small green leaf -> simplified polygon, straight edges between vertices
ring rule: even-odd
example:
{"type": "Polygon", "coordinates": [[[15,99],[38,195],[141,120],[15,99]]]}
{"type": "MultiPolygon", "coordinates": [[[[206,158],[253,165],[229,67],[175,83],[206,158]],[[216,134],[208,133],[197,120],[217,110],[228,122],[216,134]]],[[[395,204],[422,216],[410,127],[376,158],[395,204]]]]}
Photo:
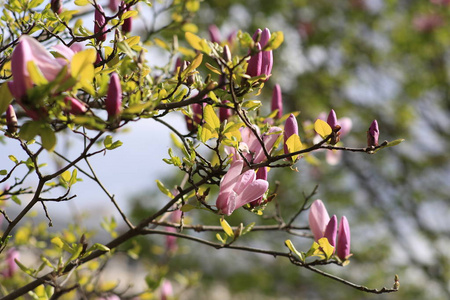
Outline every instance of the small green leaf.
{"type": "Polygon", "coordinates": [[[256,223],[254,222],[253,222],[249,224],[242,230],[241,235],[245,235],[246,234],[252,230],[256,223]]]}
{"type": "Polygon", "coordinates": [[[9,172],[8,171],[4,169],[0,170],[0,175],[4,176],[5,175],[9,172]]]}
{"type": "Polygon", "coordinates": [[[267,45],[269,45],[263,49],[265,51],[274,50],[278,48],[283,42],[284,40],[284,36],[283,32],[279,31],[271,33],[271,37],[267,45]]]}
{"type": "Polygon", "coordinates": [[[16,164],[18,164],[18,160],[17,159],[14,155],[10,155],[8,156],[10,160],[14,162],[16,164]]]}
{"type": "Polygon", "coordinates": [[[160,180],[156,180],[157,185],[160,191],[164,194],[171,198],[175,197],[173,195],[164,185],[160,180]]]}
{"type": "Polygon", "coordinates": [[[234,233],[231,227],[228,223],[224,218],[221,218],[220,221],[220,223],[226,234],[230,237],[234,237],[234,233]]]}
{"type": "Polygon", "coordinates": [[[6,82],[0,85],[0,117],[6,111],[13,98],[10,92],[6,82]]]}
{"type": "Polygon", "coordinates": [[[318,118],[314,124],[314,130],[324,139],[332,133],[332,130],[328,123],[318,118]]]}
{"type": "Polygon", "coordinates": [[[318,243],[325,256],[327,260],[330,259],[334,252],[334,248],[329,242],[327,238],[324,237],[320,239],[319,238],[318,243]]]}
{"type": "Polygon", "coordinates": [[[61,177],[64,181],[64,182],[68,183],[69,182],[71,178],[71,174],[69,170],[67,170],[60,175],[61,177]]]}
{"type": "Polygon", "coordinates": [[[217,232],[216,237],[217,239],[224,244],[225,244],[228,238],[229,237],[225,234],[223,239],[222,236],[218,233],[217,232]]]}
{"type": "Polygon", "coordinates": [[[211,53],[211,49],[208,45],[205,39],[202,39],[196,35],[190,32],[186,32],[185,35],[185,37],[188,43],[189,43],[191,47],[199,51],[201,51],[209,55],[211,53]]]}
{"type": "Polygon", "coordinates": [[[48,151],[51,152],[53,151],[56,145],[56,137],[55,133],[49,125],[45,124],[40,129],[40,134],[43,147],[48,151]]]}
{"type": "Polygon", "coordinates": [[[285,241],[285,245],[289,248],[290,251],[298,256],[301,261],[304,261],[305,258],[303,254],[301,253],[296,249],[291,241],[291,239],[290,241],[289,239],[285,241]]]}
{"type": "Polygon", "coordinates": [[[191,210],[196,208],[196,206],[190,204],[186,204],[184,205],[179,209],[183,212],[187,212],[191,210]]]}
{"type": "MultiPolygon", "coordinates": [[[[293,153],[299,151],[303,149],[303,146],[301,142],[300,137],[296,134],[294,134],[290,136],[286,142],[286,145],[288,148],[289,153],[293,153]]],[[[291,157],[294,162],[298,157],[298,155],[296,155],[291,157]]]]}

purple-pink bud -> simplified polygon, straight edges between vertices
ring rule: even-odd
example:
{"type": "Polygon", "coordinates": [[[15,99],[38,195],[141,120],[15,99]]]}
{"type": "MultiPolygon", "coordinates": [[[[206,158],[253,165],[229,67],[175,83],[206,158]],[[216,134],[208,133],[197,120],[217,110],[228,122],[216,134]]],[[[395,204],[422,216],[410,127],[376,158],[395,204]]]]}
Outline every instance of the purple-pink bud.
{"type": "Polygon", "coordinates": [[[258,28],[255,32],[253,36],[252,37],[255,42],[259,42],[261,38],[262,30],[258,28]]]}
{"type": "MultiPolygon", "coordinates": [[[[272,69],[273,65],[273,54],[272,50],[268,50],[270,51],[263,51],[262,54],[262,59],[261,74],[265,74],[266,76],[270,76],[271,74],[272,69]]],[[[265,28],[262,32],[260,42],[262,50],[267,44],[270,39],[271,35],[269,29],[265,28]]]]}
{"type": "Polygon", "coordinates": [[[6,256],[7,269],[4,272],[3,270],[3,275],[7,278],[11,278],[14,274],[19,268],[15,260],[18,260],[20,256],[19,252],[14,248],[12,248],[7,251],[6,256]]]}
{"type": "Polygon", "coordinates": [[[294,115],[292,114],[290,114],[285,123],[284,130],[284,153],[286,154],[290,153],[288,148],[286,144],[287,141],[292,135],[297,134],[298,136],[298,124],[296,119],[294,115]]]}
{"type": "Polygon", "coordinates": [[[276,84],[274,88],[272,97],[271,108],[272,112],[276,110],[277,110],[277,115],[276,113],[275,119],[279,119],[282,117],[283,111],[282,97],[281,90],[279,84],[276,84]]]}
{"type": "Polygon", "coordinates": [[[161,286],[161,300],[166,300],[171,299],[171,298],[173,295],[173,291],[172,286],[169,280],[164,280],[161,286]]]}
{"type": "Polygon", "coordinates": [[[335,111],[332,109],[329,114],[327,120],[328,125],[334,130],[338,124],[337,123],[337,117],[335,111]]]}
{"type": "Polygon", "coordinates": [[[310,208],[309,217],[309,225],[312,232],[314,236],[315,241],[317,241],[324,236],[325,231],[327,226],[330,221],[329,215],[323,203],[320,199],[316,199],[312,204],[310,208]]]}
{"type": "Polygon", "coordinates": [[[13,133],[17,131],[17,124],[18,124],[16,115],[14,109],[12,105],[9,105],[6,112],[6,119],[7,129],[9,133],[13,133]]]}
{"type": "MultiPolygon", "coordinates": [[[[256,173],[256,179],[261,179],[265,181],[267,181],[268,176],[267,175],[267,167],[262,167],[258,169],[256,173]]],[[[262,196],[257,199],[251,202],[250,201],[250,206],[253,207],[259,206],[262,204],[263,198],[262,196]]]]}
{"type": "Polygon", "coordinates": [[[58,14],[60,14],[62,11],[62,5],[61,0],[51,0],[51,7],[52,11],[58,14]]]}
{"type": "Polygon", "coordinates": [[[95,18],[94,31],[97,36],[96,37],[97,41],[105,41],[106,39],[106,32],[105,34],[106,28],[106,21],[103,8],[100,4],[97,4],[95,11],[95,18]],[[96,34],[101,33],[103,34],[98,35],[96,34]]]}
{"type": "Polygon", "coordinates": [[[247,74],[252,77],[255,77],[261,75],[262,62],[262,58],[261,45],[257,42],[256,47],[256,48],[258,52],[252,56],[251,57],[248,62],[248,66],[246,74],[247,74]]]}
{"type": "Polygon", "coordinates": [[[212,24],[210,25],[209,25],[208,29],[211,41],[213,42],[220,43],[221,41],[221,37],[220,32],[217,26],[213,24],[212,24]]]}
{"type": "Polygon", "coordinates": [[[106,101],[105,99],[106,110],[108,113],[108,118],[113,118],[119,115],[121,111],[122,107],[122,91],[120,79],[117,73],[113,72],[111,76],[106,101]]]}
{"type": "Polygon", "coordinates": [[[82,102],[72,97],[66,97],[65,96],[64,101],[70,108],[69,113],[76,115],[80,114],[84,114],[87,110],[86,105],[82,102]]]}
{"type": "MultiPolygon", "coordinates": [[[[126,33],[127,33],[131,32],[132,28],[132,17],[128,17],[130,18],[125,19],[123,24],[122,27],[122,31],[126,33]]],[[[125,11],[129,11],[131,9],[129,8],[125,11]]]]}
{"type": "Polygon", "coordinates": [[[345,216],[343,216],[340,221],[338,234],[337,249],[336,248],[337,256],[342,260],[343,260],[347,259],[350,255],[350,230],[348,222],[345,216]]]}
{"type": "Polygon", "coordinates": [[[367,141],[368,147],[375,147],[379,145],[379,130],[377,120],[374,120],[371,124],[368,131],[367,132],[367,141]]]}
{"type": "Polygon", "coordinates": [[[117,10],[119,6],[121,1],[119,0],[110,0],[108,6],[110,10],[114,12],[117,11],[117,10]]]}
{"type": "Polygon", "coordinates": [[[336,215],[333,215],[332,217],[325,228],[324,237],[327,238],[329,243],[334,247],[335,247],[336,243],[337,227],[338,223],[336,215]]]}
{"type": "MultiPolygon", "coordinates": [[[[229,108],[224,107],[220,107],[219,112],[219,116],[220,122],[224,122],[224,121],[229,119],[230,118],[232,114],[232,110],[229,108]]],[[[224,104],[229,102],[230,101],[226,100],[222,102],[224,104]]]]}

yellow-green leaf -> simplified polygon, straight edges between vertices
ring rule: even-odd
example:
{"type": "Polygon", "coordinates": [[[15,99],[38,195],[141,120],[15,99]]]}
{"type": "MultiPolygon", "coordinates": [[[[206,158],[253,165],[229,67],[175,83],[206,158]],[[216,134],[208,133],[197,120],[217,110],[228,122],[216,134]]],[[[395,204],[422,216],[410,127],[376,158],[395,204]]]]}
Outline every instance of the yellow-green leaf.
{"type": "Polygon", "coordinates": [[[154,40],[153,40],[155,44],[164,49],[170,51],[170,46],[164,41],[158,38],[154,38],[154,40]]]}
{"type": "Polygon", "coordinates": [[[35,62],[33,61],[28,61],[27,64],[27,70],[29,73],[32,81],[37,85],[43,85],[48,83],[48,81],[44,76],[43,74],[37,66],[35,62]]]}
{"type": "Polygon", "coordinates": [[[220,223],[222,227],[226,234],[230,237],[234,237],[234,233],[231,227],[227,221],[223,218],[221,218],[220,221],[220,223]]]}
{"type": "Polygon", "coordinates": [[[167,189],[161,181],[157,180],[156,181],[157,185],[160,191],[164,194],[171,198],[173,198],[174,197],[172,193],[167,189]]]}
{"type": "Polygon", "coordinates": [[[5,113],[13,97],[12,96],[6,83],[4,83],[0,85],[0,115],[3,115],[4,111],[5,113]]]}
{"type": "Polygon", "coordinates": [[[84,6],[89,4],[91,2],[88,0],[75,0],[75,5],[80,6],[84,6]]]}
{"type": "Polygon", "coordinates": [[[122,15],[122,19],[127,19],[135,16],[138,15],[138,11],[134,10],[131,10],[126,12],[122,15]]]}
{"type": "Polygon", "coordinates": [[[314,124],[314,130],[324,139],[332,133],[332,130],[328,123],[318,118],[314,124]]]}
{"type": "Polygon", "coordinates": [[[331,259],[329,258],[333,255],[334,249],[334,248],[329,242],[327,238],[324,237],[320,239],[319,238],[318,243],[319,245],[325,255],[326,259],[331,259]]]}
{"type": "Polygon", "coordinates": [[[66,182],[69,182],[71,178],[71,174],[69,170],[67,170],[61,174],[61,178],[66,182]]]}
{"type": "MultiPolygon", "coordinates": [[[[286,142],[286,145],[288,149],[289,153],[293,153],[299,151],[303,149],[303,146],[299,136],[296,134],[294,134],[290,136],[286,142]]],[[[291,157],[294,162],[298,157],[298,155],[296,155],[291,157]]]]}
{"type": "Polygon", "coordinates": [[[284,36],[283,32],[279,31],[272,33],[271,38],[268,44],[269,46],[263,50],[267,51],[270,50],[274,50],[278,48],[283,42],[284,40],[284,36]]]}
{"type": "Polygon", "coordinates": [[[185,37],[190,46],[199,51],[201,51],[207,54],[210,54],[211,50],[211,49],[208,45],[205,39],[202,39],[196,35],[190,32],[186,32],[185,35],[185,37]]]}
{"type": "Polygon", "coordinates": [[[216,130],[220,128],[220,120],[217,116],[212,106],[211,105],[207,105],[204,109],[203,120],[204,118],[205,123],[211,127],[211,128],[216,130]]]}
{"type": "Polygon", "coordinates": [[[291,241],[291,239],[290,241],[289,239],[285,241],[285,245],[289,248],[290,251],[297,255],[300,259],[300,260],[304,261],[304,256],[296,249],[291,241]]]}
{"type": "Polygon", "coordinates": [[[90,48],[76,53],[75,54],[72,59],[71,64],[71,73],[72,77],[85,81],[92,81],[94,74],[94,64],[96,60],[96,49],[90,48]]]}

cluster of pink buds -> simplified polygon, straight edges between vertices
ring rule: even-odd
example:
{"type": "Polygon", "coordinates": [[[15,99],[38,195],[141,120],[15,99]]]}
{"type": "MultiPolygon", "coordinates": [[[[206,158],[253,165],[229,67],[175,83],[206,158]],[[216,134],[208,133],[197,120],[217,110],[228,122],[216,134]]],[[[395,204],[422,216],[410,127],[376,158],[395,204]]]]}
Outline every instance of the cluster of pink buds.
{"type": "Polygon", "coordinates": [[[318,199],[314,201],[310,208],[309,217],[309,225],[316,241],[324,237],[327,238],[329,243],[334,247],[336,247],[336,255],[342,260],[346,260],[350,255],[350,230],[348,222],[345,216],[342,217],[339,224],[339,229],[337,229],[337,218],[334,214],[331,219],[322,201],[318,199]],[[336,244],[336,234],[337,236],[337,247],[336,244]]]}
{"type": "Polygon", "coordinates": [[[269,77],[271,74],[273,63],[273,54],[271,50],[267,51],[263,51],[264,47],[266,46],[270,39],[271,35],[269,29],[265,28],[264,30],[258,29],[253,36],[253,39],[256,43],[255,47],[258,52],[252,55],[248,62],[247,75],[254,77],[262,75],[269,77]]]}
{"type": "Polygon", "coordinates": [[[216,206],[221,213],[228,216],[232,214],[234,210],[261,198],[267,190],[269,185],[266,179],[256,179],[256,174],[254,170],[248,170],[242,173],[244,164],[243,160],[237,160],[232,163],[229,170],[224,176],[220,184],[220,189],[218,197],[216,201],[216,206]]]}

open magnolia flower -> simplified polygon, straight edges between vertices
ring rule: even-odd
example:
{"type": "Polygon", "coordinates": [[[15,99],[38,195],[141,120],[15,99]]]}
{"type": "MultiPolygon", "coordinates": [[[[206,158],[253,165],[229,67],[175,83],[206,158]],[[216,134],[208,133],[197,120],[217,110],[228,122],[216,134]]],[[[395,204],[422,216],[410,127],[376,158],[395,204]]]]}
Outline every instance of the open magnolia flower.
{"type": "Polygon", "coordinates": [[[254,170],[249,170],[241,174],[244,164],[243,160],[237,160],[232,163],[230,168],[223,178],[220,184],[220,191],[216,202],[216,206],[222,214],[231,215],[234,210],[263,196],[267,190],[269,185],[267,181],[262,179],[256,179],[256,174],[254,170]]]}

